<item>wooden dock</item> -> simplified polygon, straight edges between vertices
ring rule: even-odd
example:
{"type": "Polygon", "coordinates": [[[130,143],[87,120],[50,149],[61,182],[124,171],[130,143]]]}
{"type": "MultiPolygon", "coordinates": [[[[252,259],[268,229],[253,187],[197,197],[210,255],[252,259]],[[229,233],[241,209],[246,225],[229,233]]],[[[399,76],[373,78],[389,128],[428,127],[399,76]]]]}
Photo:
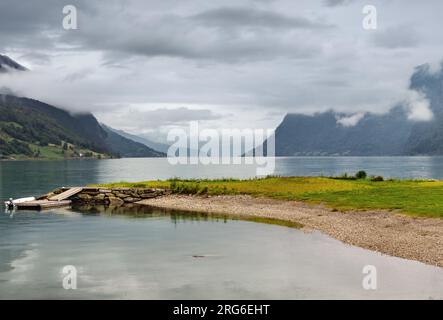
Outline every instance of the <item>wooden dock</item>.
{"type": "Polygon", "coordinates": [[[47,200],[52,201],[60,201],[65,200],[76,194],[81,193],[79,192],[83,191],[83,187],[72,187],[74,188],[69,188],[69,189],[61,193],[51,197],[47,200]]]}
{"type": "Polygon", "coordinates": [[[48,200],[36,200],[34,201],[30,201],[16,204],[16,208],[19,209],[45,209],[61,207],[68,206],[71,204],[71,200],[50,201],[48,200]]]}
{"type": "Polygon", "coordinates": [[[14,206],[18,209],[45,209],[63,207],[71,205],[71,201],[69,198],[83,191],[85,189],[82,187],[74,187],[72,188],[64,188],[62,192],[58,194],[48,197],[50,198],[41,197],[36,200],[27,201],[23,202],[15,203],[14,206]]]}

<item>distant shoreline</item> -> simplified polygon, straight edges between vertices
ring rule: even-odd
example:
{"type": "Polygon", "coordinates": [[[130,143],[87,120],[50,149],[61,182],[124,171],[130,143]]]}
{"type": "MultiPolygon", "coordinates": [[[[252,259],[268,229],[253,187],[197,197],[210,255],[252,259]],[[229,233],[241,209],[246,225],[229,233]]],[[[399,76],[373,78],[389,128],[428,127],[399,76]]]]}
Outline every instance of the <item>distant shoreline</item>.
{"type": "Polygon", "coordinates": [[[165,157],[103,157],[99,158],[95,157],[75,157],[71,158],[29,158],[9,159],[5,159],[7,158],[0,159],[0,163],[2,161],[9,161],[13,162],[24,161],[37,161],[35,162],[44,161],[58,161],[73,160],[77,160],[81,161],[86,160],[108,160],[129,159],[165,159],[165,157]]]}
{"type": "Polygon", "coordinates": [[[389,255],[406,259],[419,261],[431,265],[443,267],[443,218],[416,218],[385,211],[352,211],[342,212],[316,205],[311,205],[300,202],[261,198],[244,195],[199,196],[195,195],[171,195],[139,201],[138,204],[166,209],[213,214],[220,214],[236,218],[255,218],[274,219],[299,224],[302,230],[308,232],[317,230],[345,243],[389,255]]]}
{"type": "Polygon", "coordinates": [[[0,161],[4,161],[4,162],[8,161],[12,162],[27,161],[34,161],[38,162],[43,161],[56,161],[75,160],[100,160],[119,159],[117,158],[59,158],[55,159],[51,158],[21,158],[19,159],[0,159],[0,161]]]}

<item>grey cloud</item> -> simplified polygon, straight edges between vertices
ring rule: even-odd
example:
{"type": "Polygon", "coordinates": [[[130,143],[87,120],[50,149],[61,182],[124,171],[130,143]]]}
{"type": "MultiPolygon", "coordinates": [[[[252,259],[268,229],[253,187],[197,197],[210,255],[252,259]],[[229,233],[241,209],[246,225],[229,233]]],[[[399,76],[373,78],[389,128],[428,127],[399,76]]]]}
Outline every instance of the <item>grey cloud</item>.
{"type": "MultiPolygon", "coordinates": [[[[169,57],[230,63],[271,59],[277,57],[304,58],[316,55],[321,51],[321,42],[307,41],[306,32],[317,30],[329,30],[332,25],[295,15],[283,14],[271,9],[259,9],[252,6],[247,7],[229,6],[219,7],[215,4],[200,12],[196,10],[178,12],[155,9],[163,6],[153,1],[144,2],[135,0],[126,2],[117,0],[95,2],[83,0],[69,1],[78,8],[79,29],[68,31],[62,28],[62,9],[64,4],[56,0],[42,0],[38,2],[21,3],[10,0],[5,0],[0,3],[0,52],[9,48],[22,49],[27,48],[40,53],[29,56],[29,60],[33,60],[38,64],[45,64],[43,50],[64,51],[100,51],[109,58],[111,64],[118,65],[114,60],[123,60],[134,56],[157,57],[169,57]]],[[[269,4],[274,1],[264,1],[269,4]]]]}
{"type": "Polygon", "coordinates": [[[324,0],[325,5],[329,7],[342,6],[350,4],[353,1],[351,0],[324,0]]]}
{"type": "Polygon", "coordinates": [[[178,126],[183,125],[188,125],[190,121],[203,121],[220,120],[224,116],[207,109],[192,109],[185,107],[178,108],[160,108],[153,110],[141,110],[137,108],[126,108],[119,114],[118,118],[114,118],[110,119],[106,113],[97,115],[106,123],[112,123],[113,126],[120,128],[125,128],[135,132],[144,132],[153,128],[158,129],[162,127],[178,126]]]}
{"type": "Polygon", "coordinates": [[[408,48],[415,47],[420,44],[420,38],[416,31],[410,26],[406,25],[401,25],[397,26],[391,26],[383,30],[377,30],[374,34],[373,40],[374,44],[380,47],[389,49],[408,48]]]}
{"type": "Polygon", "coordinates": [[[30,61],[35,64],[40,65],[49,65],[51,61],[52,56],[49,54],[38,52],[29,52],[25,54],[24,54],[19,57],[19,60],[25,60],[30,61]]]}
{"type": "Polygon", "coordinates": [[[68,82],[70,82],[79,81],[84,79],[90,75],[93,74],[94,70],[87,68],[86,68],[76,72],[72,73],[65,76],[64,80],[68,82]]]}
{"type": "Polygon", "coordinates": [[[100,27],[112,18],[105,12],[103,16],[92,19],[84,18],[83,24],[79,31],[65,33],[62,38],[64,42],[73,44],[80,48],[100,50],[105,51],[108,58],[118,60],[122,56],[172,57],[199,60],[210,60],[218,62],[234,62],[256,60],[264,60],[276,57],[286,56],[293,58],[305,58],[318,54],[322,45],[313,41],[303,41],[307,37],[301,33],[294,34],[290,32],[293,28],[328,28],[326,24],[316,23],[304,18],[289,17],[270,12],[257,10],[247,10],[240,8],[224,8],[207,11],[196,15],[186,16],[170,14],[154,15],[143,18],[123,15],[106,28],[100,27]],[[246,30],[242,29],[247,26],[263,27],[246,30]],[[212,22],[219,26],[215,29],[207,24],[212,22]],[[272,28],[278,28],[279,32],[275,32],[272,28]]]}
{"type": "MultiPolygon", "coordinates": [[[[3,0],[0,3],[0,50],[4,51],[8,48],[40,48],[48,50],[53,49],[56,43],[57,38],[63,30],[62,25],[63,16],[62,9],[67,4],[57,0],[23,1],[3,0]]],[[[68,3],[75,5],[79,10],[83,9],[87,11],[92,10],[91,1],[83,0],[73,0],[68,3]]]]}
{"type": "Polygon", "coordinates": [[[164,123],[171,125],[197,119],[215,125],[235,123],[236,127],[258,125],[266,127],[278,125],[279,115],[290,111],[310,113],[331,108],[352,113],[363,111],[383,112],[401,99],[415,65],[441,60],[443,51],[440,32],[443,22],[440,16],[443,6],[441,0],[431,0],[425,3],[394,0],[389,1],[375,0],[379,13],[379,30],[368,32],[361,29],[361,8],[346,0],[313,1],[305,0],[193,0],[188,1],[166,0],[72,0],[68,2],[77,6],[79,13],[79,30],[67,31],[62,29],[62,2],[55,0],[26,1],[0,0],[0,50],[34,71],[25,75],[9,75],[0,80],[0,84],[24,95],[77,111],[91,111],[99,114],[102,121],[118,128],[137,126],[154,128],[164,123]],[[387,23],[415,27],[403,29],[386,28],[387,23]],[[186,111],[179,108],[162,110],[159,106],[189,106],[186,111]],[[129,113],[129,106],[144,106],[129,113]],[[236,116],[228,118],[227,112],[236,116]]]}
{"type": "Polygon", "coordinates": [[[130,117],[134,119],[137,123],[141,123],[151,125],[156,125],[160,124],[165,125],[174,125],[186,123],[190,121],[197,120],[216,120],[221,118],[222,116],[216,114],[212,111],[207,109],[191,109],[184,107],[172,109],[162,108],[150,111],[142,111],[130,110],[130,117]]]}
{"type": "Polygon", "coordinates": [[[275,28],[308,28],[306,29],[329,28],[333,26],[320,22],[312,21],[304,17],[288,16],[276,12],[240,7],[222,7],[202,12],[190,18],[208,25],[213,26],[229,28],[238,27],[252,27],[275,28]]]}

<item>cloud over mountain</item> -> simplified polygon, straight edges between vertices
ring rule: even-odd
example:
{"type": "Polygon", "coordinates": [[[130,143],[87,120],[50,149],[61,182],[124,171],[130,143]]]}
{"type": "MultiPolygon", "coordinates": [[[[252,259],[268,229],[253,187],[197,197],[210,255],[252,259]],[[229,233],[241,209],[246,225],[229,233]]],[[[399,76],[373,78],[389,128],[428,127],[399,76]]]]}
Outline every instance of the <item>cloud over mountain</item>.
{"type": "MultiPolygon", "coordinates": [[[[287,0],[259,1],[255,0],[193,1],[118,0],[98,1],[74,0],[69,3],[78,8],[78,30],[63,30],[62,2],[55,0],[43,0],[25,5],[14,0],[3,0],[0,4],[0,50],[33,70],[33,75],[11,76],[0,80],[0,84],[24,95],[53,103],[75,112],[86,110],[114,119],[109,124],[115,126],[125,120],[112,115],[128,113],[134,105],[145,106],[144,112],[156,111],[166,105],[196,110],[207,110],[223,117],[201,121],[222,127],[233,125],[239,126],[275,127],[287,112],[313,113],[330,109],[353,114],[364,112],[387,112],[397,101],[409,99],[408,78],[414,67],[425,62],[440,62],[443,50],[443,35],[437,32],[443,25],[440,15],[443,5],[442,1],[432,0],[426,4],[409,1],[373,1],[379,12],[379,29],[369,32],[362,29],[362,4],[358,1],[335,0],[297,1],[287,0]]],[[[169,125],[165,121],[156,123],[159,127],[169,125]]],[[[132,121],[128,116],[125,128],[132,121]]],[[[195,120],[201,114],[194,112],[195,120]]]]}

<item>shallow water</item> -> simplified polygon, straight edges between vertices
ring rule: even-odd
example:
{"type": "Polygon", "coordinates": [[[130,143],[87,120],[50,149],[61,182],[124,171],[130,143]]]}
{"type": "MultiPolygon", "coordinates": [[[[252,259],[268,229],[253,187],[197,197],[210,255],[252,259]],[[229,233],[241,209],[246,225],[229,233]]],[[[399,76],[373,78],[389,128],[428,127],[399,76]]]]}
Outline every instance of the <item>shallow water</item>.
{"type": "MultiPolygon", "coordinates": [[[[286,299],[309,298],[400,298],[443,299],[443,269],[384,255],[343,244],[320,233],[306,234],[297,229],[274,225],[210,217],[199,214],[165,212],[143,208],[132,208],[126,211],[102,211],[79,209],[60,209],[39,212],[21,211],[11,214],[0,209],[0,299],[27,298],[139,298],[194,299],[277,298],[286,299]],[[78,290],[66,290],[62,288],[62,268],[66,265],[74,265],[78,273],[78,290]],[[362,270],[365,265],[374,265],[377,270],[377,290],[363,290],[362,283],[364,277],[362,270]]],[[[171,166],[163,159],[117,159],[96,161],[38,161],[0,162],[0,199],[43,194],[56,187],[81,185],[124,180],[135,181],[175,177],[253,177],[256,169],[248,166],[171,166]]],[[[414,157],[391,158],[277,158],[276,173],[283,175],[328,175],[365,169],[370,174],[399,177],[443,178],[442,158],[414,157]]]]}

